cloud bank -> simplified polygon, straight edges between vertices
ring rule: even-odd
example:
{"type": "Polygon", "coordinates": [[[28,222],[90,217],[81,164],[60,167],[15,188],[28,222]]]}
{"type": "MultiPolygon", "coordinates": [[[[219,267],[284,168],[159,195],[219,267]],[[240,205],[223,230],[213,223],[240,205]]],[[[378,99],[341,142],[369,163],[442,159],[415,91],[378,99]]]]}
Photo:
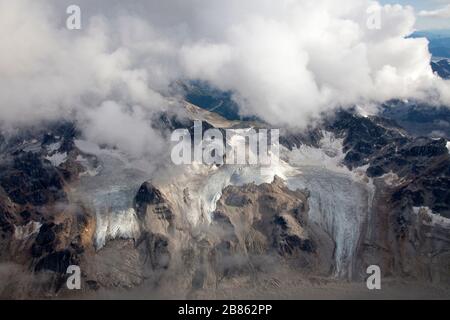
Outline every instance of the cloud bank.
{"type": "Polygon", "coordinates": [[[78,1],[82,11],[82,30],[71,31],[64,28],[65,10],[71,1],[0,0],[0,122],[11,126],[64,117],[78,119],[86,136],[95,142],[111,144],[139,156],[162,149],[162,137],[150,127],[151,115],[169,107],[165,98],[171,84],[178,79],[195,79],[207,81],[218,88],[231,91],[243,114],[256,115],[273,124],[303,128],[322,113],[341,106],[372,104],[395,98],[412,98],[450,104],[449,85],[432,73],[426,39],[406,38],[414,31],[415,15],[412,8],[395,5],[380,6],[377,2],[356,0],[291,0],[203,1],[199,0],[143,1],[78,1]],[[375,6],[379,11],[380,29],[370,29],[367,23],[375,6]]]}

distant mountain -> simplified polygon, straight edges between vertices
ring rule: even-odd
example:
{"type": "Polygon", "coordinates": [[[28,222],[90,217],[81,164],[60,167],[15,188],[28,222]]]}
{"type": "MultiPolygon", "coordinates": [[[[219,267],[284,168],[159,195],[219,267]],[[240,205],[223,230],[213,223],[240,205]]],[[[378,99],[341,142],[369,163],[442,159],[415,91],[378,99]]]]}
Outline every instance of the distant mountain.
{"type": "Polygon", "coordinates": [[[381,114],[384,117],[395,121],[408,131],[411,135],[416,136],[444,137],[450,140],[450,109],[445,107],[440,107],[432,106],[411,101],[397,101],[386,102],[383,106],[383,110],[381,114]]]}
{"type": "MultiPolygon", "coordinates": [[[[386,118],[395,121],[408,131],[411,135],[415,136],[442,137],[450,139],[450,109],[443,106],[434,106],[424,103],[420,103],[413,101],[405,101],[395,100],[384,103],[382,107],[382,111],[381,115],[386,118]]],[[[444,79],[450,79],[450,63],[448,59],[437,60],[431,62],[431,66],[434,72],[444,79]]]]}

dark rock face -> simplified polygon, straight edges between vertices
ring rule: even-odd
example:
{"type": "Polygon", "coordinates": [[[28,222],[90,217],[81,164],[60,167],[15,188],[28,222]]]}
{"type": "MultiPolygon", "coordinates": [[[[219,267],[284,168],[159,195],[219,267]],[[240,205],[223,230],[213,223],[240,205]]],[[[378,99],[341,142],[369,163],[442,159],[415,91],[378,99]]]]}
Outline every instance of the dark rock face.
{"type": "MultiPolygon", "coordinates": [[[[152,127],[157,130],[161,132],[162,135],[169,139],[170,137],[170,133],[177,129],[187,129],[193,139],[194,136],[195,124],[193,120],[189,119],[187,115],[172,114],[169,112],[164,112],[159,114],[152,120],[152,127]]],[[[206,131],[215,127],[206,121],[202,121],[202,135],[206,131]]],[[[223,129],[219,129],[222,133],[225,138],[225,132],[223,129]]]]}
{"type": "Polygon", "coordinates": [[[378,166],[372,166],[368,168],[366,172],[368,176],[373,178],[374,177],[379,177],[386,173],[382,167],[378,166]]]}
{"type": "Polygon", "coordinates": [[[408,183],[398,186],[385,186],[383,180],[379,179],[374,181],[378,188],[375,195],[374,209],[369,216],[370,224],[366,224],[362,236],[357,263],[362,265],[361,271],[371,264],[378,264],[387,276],[408,278],[446,286],[450,277],[449,269],[450,265],[450,256],[448,252],[450,240],[450,227],[443,218],[433,213],[427,208],[423,208],[424,204],[434,212],[438,210],[435,206],[432,210],[432,205],[436,200],[433,195],[414,183],[408,183]]]}
{"type": "Polygon", "coordinates": [[[165,204],[167,201],[160,191],[154,185],[149,182],[145,182],[138,191],[134,201],[136,211],[140,217],[144,217],[146,214],[148,206],[155,206],[154,210],[155,214],[157,214],[168,220],[172,219],[172,213],[170,209],[165,204]]]}
{"type": "Polygon", "coordinates": [[[173,211],[167,200],[160,190],[153,185],[153,184],[149,182],[145,182],[140,188],[135,198],[134,203],[135,209],[140,219],[145,220],[146,216],[149,212],[153,215],[162,220],[168,222],[171,226],[173,221],[174,217],[173,211]]]}
{"type": "Polygon", "coordinates": [[[438,74],[441,78],[446,79],[450,79],[450,64],[448,60],[444,59],[437,62],[431,62],[431,66],[434,72],[438,74]]]}
{"type": "Polygon", "coordinates": [[[293,233],[290,229],[291,229],[290,224],[292,223],[283,216],[277,216],[274,218],[275,232],[275,244],[278,248],[280,254],[285,255],[290,255],[294,254],[296,250],[299,250],[310,253],[314,253],[315,249],[315,246],[311,240],[307,238],[301,237],[297,234],[293,233]]]}
{"type": "Polygon", "coordinates": [[[142,256],[144,256],[146,261],[149,261],[152,270],[166,270],[170,267],[171,259],[172,255],[170,251],[170,240],[167,236],[160,234],[149,232],[144,232],[137,243],[136,247],[140,248],[142,256]]]}
{"type": "Polygon", "coordinates": [[[228,196],[225,200],[225,202],[228,206],[241,207],[242,207],[250,203],[251,203],[251,199],[250,199],[244,195],[230,194],[232,195],[228,196]]]}
{"type": "Polygon", "coordinates": [[[155,205],[160,204],[166,202],[160,191],[150,183],[149,182],[145,182],[140,188],[135,198],[135,202],[138,207],[142,207],[146,205],[155,205]]]}
{"type": "Polygon", "coordinates": [[[27,260],[33,270],[38,271],[45,269],[61,271],[61,267],[66,264],[55,264],[62,256],[54,254],[59,243],[60,245],[59,227],[52,222],[54,216],[60,214],[58,210],[54,211],[53,207],[57,204],[67,204],[67,196],[64,190],[66,182],[59,169],[53,166],[51,162],[45,159],[47,155],[47,144],[66,139],[63,133],[65,124],[57,128],[34,130],[35,129],[24,130],[18,134],[4,139],[2,143],[2,151],[0,165],[0,226],[3,233],[0,240],[1,255],[9,260],[22,262],[27,260]],[[15,239],[16,228],[38,223],[42,224],[38,232],[23,239],[15,239]],[[18,245],[23,247],[20,251],[16,251],[18,245]]]}
{"type": "Polygon", "coordinates": [[[288,130],[282,130],[280,133],[279,141],[281,145],[291,150],[305,144],[305,145],[317,147],[319,142],[322,137],[320,130],[316,129],[310,129],[302,133],[294,133],[288,130]]]}
{"type": "Polygon", "coordinates": [[[450,180],[450,155],[446,146],[447,142],[445,139],[435,139],[424,137],[413,138],[392,121],[374,117],[365,118],[348,112],[340,112],[334,120],[327,125],[328,129],[344,139],[344,151],[348,152],[345,158],[345,163],[350,169],[362,166],[368,165],[367,173],[368,177],[379,177],[387,173],[392,172],[405,181],[393,194],[393,200],[407,202],[415,206],[427,206],[437,213],[450,217],[450,208],[448,188],[450,180]]]}
{"type": "Polygon", "coordinates": [[[37,155],[30,152],[17,154],[11,166],[2,166],[0,173],[0,184],[12,200],[16,203],[23,205],[27,203],[37,206],[43,205],[51,202],[64,201],[66,196],[63,190],[63,181],[55,168],[47,161],[43,160],[37,155]]]}
{"type": "Polygon", "coordinates": [[[170,267],[172,259],[171,245],[173,233],[175,216],[171,206],[162,192],[150,182],[145,182],[140,188],[135,197],[135,208],[141,223],[142,231],[141,235],[136,244],[145,260],[150,262],[150,266],[152,270],[166,270],[170,267]]]}
{"type": "MultiPolygon", "coordinates": [[[[13,203],[0,185],[0,248],[1,246],[1,240],[5,239],[9,239],[14,232],[14,226],[18,224],[25,224],[29,222],[29,212],[21,212],[21,214],[17,214],[13,203]]],[[[0,256],[3,254],[0,252],[0,256]]]]}
{"type": "Polygon", "coordinates": [[[0,131],[0,152],[2,152],[3,154],[5,147],[6,149],[6,140],[2,133],[0,131]]]}
{"type": "Polygon", "coordinates": [[[410,143],[399,152],[401,156],[408,157],[421,157],[430,158],[439,156],[444,155],[448,153],[448,149],[446,147],[446,141],[443,139],[436,140],[432,140],[425,138],[416,139],[410,143]]]}
{"type": "Polygon", "coordinates": [[[1,144],[2,158],[0,162],[0,184],[12,201],[20,205],[42,206],[51,203],[67,201],[63,188],[66,180],[77,178],[81,168],[74,161],[79,153],[74,144],[74,140],[79,133],[74,123],[63,121],[59,123],[42,124],[40,127],[24,129],[13,135],[9,134],[7,138],[2,136],[1,144]],[[67,155],[66,163],[56,167],[46,158],[58,153],[67,155]]]}
{"type": "Polygon", "coordinates": [[[75,263],[71,253],[68,249],[63,251],[59,251],[51,253],[43,258],[39,260],[35,267],[35,271],[40,271],[47,270],[55,272],[59,274],[64,274],[69,266],[75,263]]]}
{"type": "Polygon", "coordinates": [[[3,233],[11,233],[15,230],[14,229],[12,221],[13,217],[9,212],[4,210],[5,209],[0,208],[0,229],[1,229],[3,233]]]}
{"type": "Polygon", "coordinates": [[[220,234],[220,238],[224,240],[218,246],[218,251],[226,250],[229,254],[231,249],[234,245],[238,243],[238,239],[235,233],[235,228],[230,219],[224,212],[219,211],[215,211],[212,215],[212,221],[214,228],[217,228],[217,232],[220,234]]]}
{"type": "Polygon", "coordinates": [[[380,152],[389,145],[402,145],[409,140],[405,137],[406,132],[393,123],[381,118],[367,118],[360,116],[348,111],[342,111],[337,113],[336,117],[326,124],[326,129],[334,133],[336,136],[344,139],[344,150],[347,154],[345,159],[345,163],[350,169],[368,164],[373,156],[380,152]]]}
{"type": "Polygon", "coordinates": [[[167,269],[170,264],[171,256],[168,248],[169,242],[167,238],[161,235],[155,235],[151,237],[149,242],[151,262],[154,269],[167,269]]]}
{"type": "Polygon", "coordinates": [[[373,164],[384,168],[384,172],[393,171],[400,177],[404,178],[406,182],[400,186],[398,190],[393,193],[393,200],[401,198],[405,201],[408,201],[415,206],[428,206],[435,212],[450,218],[449,184],[450,186],[450,159],[445,139],[433,140],[426,138],[421,139],[416,139],[400,148],[395,152],[374,158],[373,164]],[[399,165],[399,159],[403,160],[399,165]]]}
{"type": "Polygon", "coordinates": [[[33,245],[31,251],[33,257],[39,257],[46,253],[54,251],[55,246],[56,234],[55,229],[56,227],[54,223],[47,223],[42,225],[33,245]]]}
{"type": "Polygon", "coordinates": [[[450,109],[444,106],[438,107],[412,101],[408,102],[395,100],[385,103],[382,107],[382,111],[381,116],[396,121],[399,125],[407,130],[409,134],[415,137],[425,136],[434,137],[443,137],[450,140],[450,109]]]}
{"type": "Polygon", "coordinates": [[[93,246],[89,235],[95,224],[89,212],[77,204],[70,202],[65,190],[69,183],[77,179],[79,174],[84,168],[75,161],[81,153],[75,146],[74,140],[79,133],[73,123],[61,122],[51,124],[43,124],[38,127],[19,130],[13,134],[9,132],[2,135],[0,141],[0,262],[16,263],[25,266],[38,278],[41,271],[50,272],[47,283],[30,289],[29,295],[51,294],[63,288],[59,284],[64,283],[67,267],[72,264],[80,265],[80,257],[87,247],[93,246]],[[66,159],[63,163],[58,164],[49,160],[56,154],[66,159]]]}

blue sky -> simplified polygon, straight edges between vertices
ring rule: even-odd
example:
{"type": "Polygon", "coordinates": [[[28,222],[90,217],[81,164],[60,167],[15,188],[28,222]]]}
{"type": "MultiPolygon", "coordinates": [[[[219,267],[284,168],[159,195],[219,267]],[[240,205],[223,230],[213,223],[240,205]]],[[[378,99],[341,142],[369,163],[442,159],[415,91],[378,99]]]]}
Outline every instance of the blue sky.
{"type": "Polygon", "coordinates": [[[398,3],[404,5],[409,5],[413,6],[419,10],[431,10],[439,8],[445,6],[446,4],[450,4],[450,0],[398,0],[380,0],[381,3],[387,4],[398,3]]]}
{"type": "MultiPolygon", "coordinates": [[[[381,3],[385,4],[389,4],[398,3],[404,5],[410,5],[415,8],[417,13],[422,10],[426,10],[430,11],[440,9],[446,6],[450,5],[450,0],[380,0],[381,3]]],[[[418,17],[416,28],[420,30],[437,29],[450,29],[450,17],[445,18],[427,17],[418,17]]]]}

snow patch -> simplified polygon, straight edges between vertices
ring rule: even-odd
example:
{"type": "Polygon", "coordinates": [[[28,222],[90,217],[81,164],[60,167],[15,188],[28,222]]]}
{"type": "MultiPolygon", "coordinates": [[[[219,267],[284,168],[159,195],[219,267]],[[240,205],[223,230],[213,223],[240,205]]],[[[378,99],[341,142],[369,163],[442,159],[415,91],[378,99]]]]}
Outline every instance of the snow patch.
{"type": "Polygon", "coordinates": [[[35,139],[32,140],[23,142],[23,151],[26,152],[39,153],[41,150],[41,144],[35,139]]]}
{"type": "Polygon", "coordinates": [[[429,219],[425,219],[422,221],[425,225],[432,226],[439,226],[448,229],[450,229],[450,219],[442,216],[433,212],[429,207],[414,207],[413,210],[416,215],[422,215],[429,219]]]}
{"type": "Polygon", "coordinates": [[[343,139],[338,139],[334,137],[334,135],[325,131],[323,133],[323,137],[319,143],[320,148],[317,148],[305,145],[301,145],[299,148],[295,149],[288,153],[288,161],[291,165],[295,166],[308,167],[306,166],[320,167],[338,173],[351,173],[346,167],[342,165],[345,155],[343,152],[343,139]]]}
{"type": "Polygon", "coordinates": [[[53,166],[57,167],[59,166],[66,161],[67,161],[67,153],[65,152],[63,153],[56,153],[50,156],[46,156],[45,158],[51,162],[53,166]]]}
{"type": "Polygon", "coordinates": [[[137,240],[140,233],[138,218],[134,209],[132,208],[125,210],[121,210],[104,213],[97,212],[96,219],[97,226],[95,236],[95,245],[98,251],[106,244],[107,241],[117,239],[132,239],[137,240]]]}
{"type": "Polygon", "coordinates": [[[387,186],[396,186],[400,184],[402,180],[398,177],[398,175],[391,171],[382,176],[379,178],[383,179],[387,186]]]}
{"type": "Polygon", "coordinates": [[[47,146],[46,147],[47,152],[50,154],[55,152],[60,149],[61,145],[61,142],[57,142],[50,144],[47,146]]]}
{"type": "Polygon", "coordinates": [[[33,221],[30,221],[29,223],[23,226],[13,226],[15,227],[14,234],[14,238],[18,240],[25,240],[32,236],[33,235],[38,233],[39,232],[42,225],[41,223],[33,221]]]}
{"type": "MultiPolygon", "coordinates": [[[[138,190],[132,186],[121,186],[115,185],[101,191],[93,192],[91,195],[93,205],[95,209],[96,217],[95,246],[99,251],[109,240],[120,239],[132,239],[137,240],[140,235],[140,227],[138,218],[133,206],[133,200],[138,190]]],[[[98,177],[90,178],[96,181],[98,177]]]]}
{"type": "Polygon", "coordinates": [[[93,177],[97,176],[101,171],[102,167],[101,165],[96,166],[92,165],[91,161],[81,155],[78,155],[76,159],[76,161],[82,165],[85,170],[84,172],[80,173],[80,177],[86,176],[93,177]]]}

